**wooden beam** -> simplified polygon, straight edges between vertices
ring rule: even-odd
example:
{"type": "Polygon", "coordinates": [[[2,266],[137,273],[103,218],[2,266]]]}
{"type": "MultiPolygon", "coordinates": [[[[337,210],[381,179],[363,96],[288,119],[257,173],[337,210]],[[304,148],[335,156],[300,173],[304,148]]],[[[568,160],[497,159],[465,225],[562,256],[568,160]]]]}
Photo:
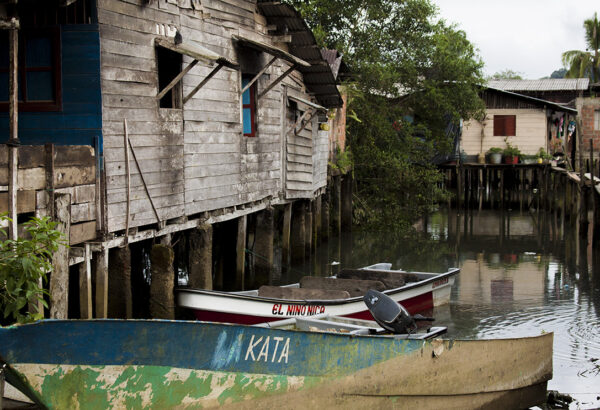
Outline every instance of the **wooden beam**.
{"type": "Polygon", "coordinates": [[[11,220],[9,228],[9,234],[11,239],[16,240],[18,236],[17,217],[17,202],[18,180],[18,145],[20,144],[18,136],[18,29],[12,27],[9,31],[9,129],[9,139],[8,143],[9,147],[9,211],[11,220]]]}
{"type": "Polygon", "coordinates": [[[147,186],[144,175],[141,169],[138,161],[136,156],[134,148],[131,143],[131,140],[128,140],[138,171],[142,180],[145,191],[148,197],[158,223],[162,222],[161,221],[158,212],[156,208],[152,197],[147,186]]]}
{"type": "Polygon", "coordinates": [[[157,95],[156,98],[158,100],[162,99],[166,94],[168,92],[184,77],[184,75],[188,73],[198,62],[198,60],[194,60],[189,64],[157,95]]]}
{"type": "Polygon", "coordinates": [[[296,69],[296,65],[292,65],[290,68],[275,80],[268,86],[258,95],[257,100],[260,100],[263,96],[280,82],[292,72],[296,69]]]}
{"type": "Polygon", "coordinates": [[[124,148],[125,160],[126,182],[126,218],[125,237],[127,238],[129,234],[130,218],[131,186],[130,162],[129,151],[129,144],[128,127],[127,120],[125,117],[124,122],[124,148]]]}
{"type": "Polygon", "coordinates": [[[80,264],[79,271],[79,289],[80,311],[80,318],[85,319],[93,319],[92,296],[91,267],[91,251],[90,244],[86,243],[84,246],[84,261],[80,264]]]}
{"type": "Polygon", "coordinates": [[[184,104],[188,101],[206,84],[223,66],[223,65],[219,63],[196,87],[184,98],[183,103],[184,104]]]}
{"type": "Polygon", "coordinates": [[[17,31],[20,27],[20,23],[18,19],[14,17],[13,16],[10,20],[6,20],[0,19],[0,29],[17,29],[17,31]]]}
{"type": "Polygon", "coordinates": [[[260,76],[264,74],[267,70],[277,59],[277,57],[273,57],[251,80],[245,87],[241,90],[240,95],[243,95],[245,91],[247,91],[260,77],[260,76]]]}
{"type": "Polygon", "coordinates": [[[109,253],[108,248],[103,248],[97,255],[95,262],[95,268],[96,278],[95,282],[96,286],[95,296],[96,318],[107,318],[108,290],[108,273],[109,253]]]}
{"type": "MultiPolygon", "coordinates": [[[[50,276],[50,280],[49,289],[51,301],[50,310],[50,318],[55,319],[68,319],[69,267],[68,261],[69,253],[68,246],[60,245],[57,251],[52,254],[52,272],[50,276]]],[[[67,239],[70,235],[70,214],[71,194],[58,194],[55,198],[55,214],[53,218],[57,223],[56,229],[65,235],[67,239]]]]}

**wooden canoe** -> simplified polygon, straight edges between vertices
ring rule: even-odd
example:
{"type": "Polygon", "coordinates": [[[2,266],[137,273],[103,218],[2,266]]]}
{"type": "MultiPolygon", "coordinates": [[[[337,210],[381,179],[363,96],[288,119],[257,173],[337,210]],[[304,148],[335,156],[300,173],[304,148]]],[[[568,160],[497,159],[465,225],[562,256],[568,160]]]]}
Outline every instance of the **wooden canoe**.
{"type": "Polygon", "coordinates": [[[24,391],[38,403],[51,409],[168,408],[204,408],[225,406],[243,408],[290,408],[420,408],[526,408],[544,401],[547,381],[552,377],[552,334],[523,338],[491,340],[415,340],[385,337],[283,330],[236,325],[180,321],[138,320],[93,320],[87,321],[47,320],[32,324],[0,328],[0,356],[9,365],[5,368],[8,382],[24,391]]]}
{"type": "Polygon", "coordinates": [[[300,283],[277,287],[264,286],[259,289],[239,292],[226,292],[182,287],[176,289],[176,298],[178,306],[193,310],[196,318],[203,321],[244,324],[253,324],[288,319],[292,317],[308,317],[320,314],[326,314],[368,320],[372,318],[363,301],[362,296],[369,287],[381,291],[403,305],[412,314],[448,303],[452,286],[459,269],[452,269],[444,273],[407,272],[398,270],[391,270],[391,264],[382,263],[355,270],[342,270],[337,277],[329,278],[304,277],[300,283]]]}

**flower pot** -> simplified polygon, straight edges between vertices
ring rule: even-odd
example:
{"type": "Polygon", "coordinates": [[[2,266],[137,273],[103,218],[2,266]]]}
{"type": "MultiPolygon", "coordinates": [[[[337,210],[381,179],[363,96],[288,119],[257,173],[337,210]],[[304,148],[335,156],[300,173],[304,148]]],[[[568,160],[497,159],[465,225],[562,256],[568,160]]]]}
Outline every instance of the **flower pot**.
{"type": "Polygon", "coordinates": [[[479,153],[478,156],[478,163],[481,164],[485,164],[485,154],[483,153],[479,153]]]}
{"type": "Polygon", "coordinates": [[[504,163],[507,164],[517,164],[518,162],[518,156],[505,156],[504,159],[504,163]]]}
{"type": "Polygon", "coordinates": [[[490,153],[489,155],[489,159],[491,164],[500,164],[502,160],[502,154],[500,153],[490,153]]]}

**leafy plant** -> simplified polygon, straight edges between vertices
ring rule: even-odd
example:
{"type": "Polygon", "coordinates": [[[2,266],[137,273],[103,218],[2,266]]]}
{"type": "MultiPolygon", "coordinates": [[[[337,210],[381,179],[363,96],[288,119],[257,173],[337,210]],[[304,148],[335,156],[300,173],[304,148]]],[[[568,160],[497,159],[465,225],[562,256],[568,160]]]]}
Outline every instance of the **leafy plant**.
{"type": "Polygon", "coordinates": [[[537,157],[547,160],[549,160],[553,158],[553,156],[547,152],[546,151],[544,148],[540,148],[537,154],[537,157]]]}
{"type": "MultiPolygon", "coordinates": [[[[29,238],[6,239],[0,242],[0,309],[4,318],[21,323],[25,323],[43,318],[43,312],[37,311],[37,301],[45,307],[48,307],[43,295],[49,294],[42,286],[52,268],[51,262],[52,254],[57,251],[60,245],[66,245],[65,235],[54,229],[57,225],[49,217],[33,218],[24,224],[24,229],[28,234],[29,238]],[[35,311],[25,308],[29,302],[35,311]]],[[[0,217],[1,222],[12,221],[7,215],[3,213],[0,217]]],[[[0,235],[7,238],[6,229],[0,229],[0,235]]]]}
{"type": "Polygon", "coordinates": [[[511,157],[520,156],[521,152],[517,146],[513,146],[510,142],[506,141],[506,148],[504,148],[502,152],[504,156],[511,157]]]}
{"type": "Polygon", "coordinates": [[[488,150],[488,153],[493,154],[498,154],[503,152],[503,148],[497,147],[493,147],[488,150]]]}
{"type": "Polygon", "coordinates": [[[335,158],[334,162],[329,162],[329,166],[334,169],[345,170],[352,166],[352,157],[351,152],[349,147],[346,147],[346,150],[342,151],[337,146],[336,151],[335,158]]]}

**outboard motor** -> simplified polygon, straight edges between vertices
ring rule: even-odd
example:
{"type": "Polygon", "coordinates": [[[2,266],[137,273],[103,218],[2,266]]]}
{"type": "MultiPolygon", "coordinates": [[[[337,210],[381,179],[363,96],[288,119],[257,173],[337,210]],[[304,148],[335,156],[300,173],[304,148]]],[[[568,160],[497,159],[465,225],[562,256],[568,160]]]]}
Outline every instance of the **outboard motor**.
{"type": "Polygon", "coordinates": [[[385,294],[372,289],[367,291],[364,297],[364,301],[376,322],[383,328],[395,334],[413,333],[418,328],[414,320],[420,320],[433,321],[433,318],[427,318],[420,315],[411,316],[403,306],[385,294]]]}

